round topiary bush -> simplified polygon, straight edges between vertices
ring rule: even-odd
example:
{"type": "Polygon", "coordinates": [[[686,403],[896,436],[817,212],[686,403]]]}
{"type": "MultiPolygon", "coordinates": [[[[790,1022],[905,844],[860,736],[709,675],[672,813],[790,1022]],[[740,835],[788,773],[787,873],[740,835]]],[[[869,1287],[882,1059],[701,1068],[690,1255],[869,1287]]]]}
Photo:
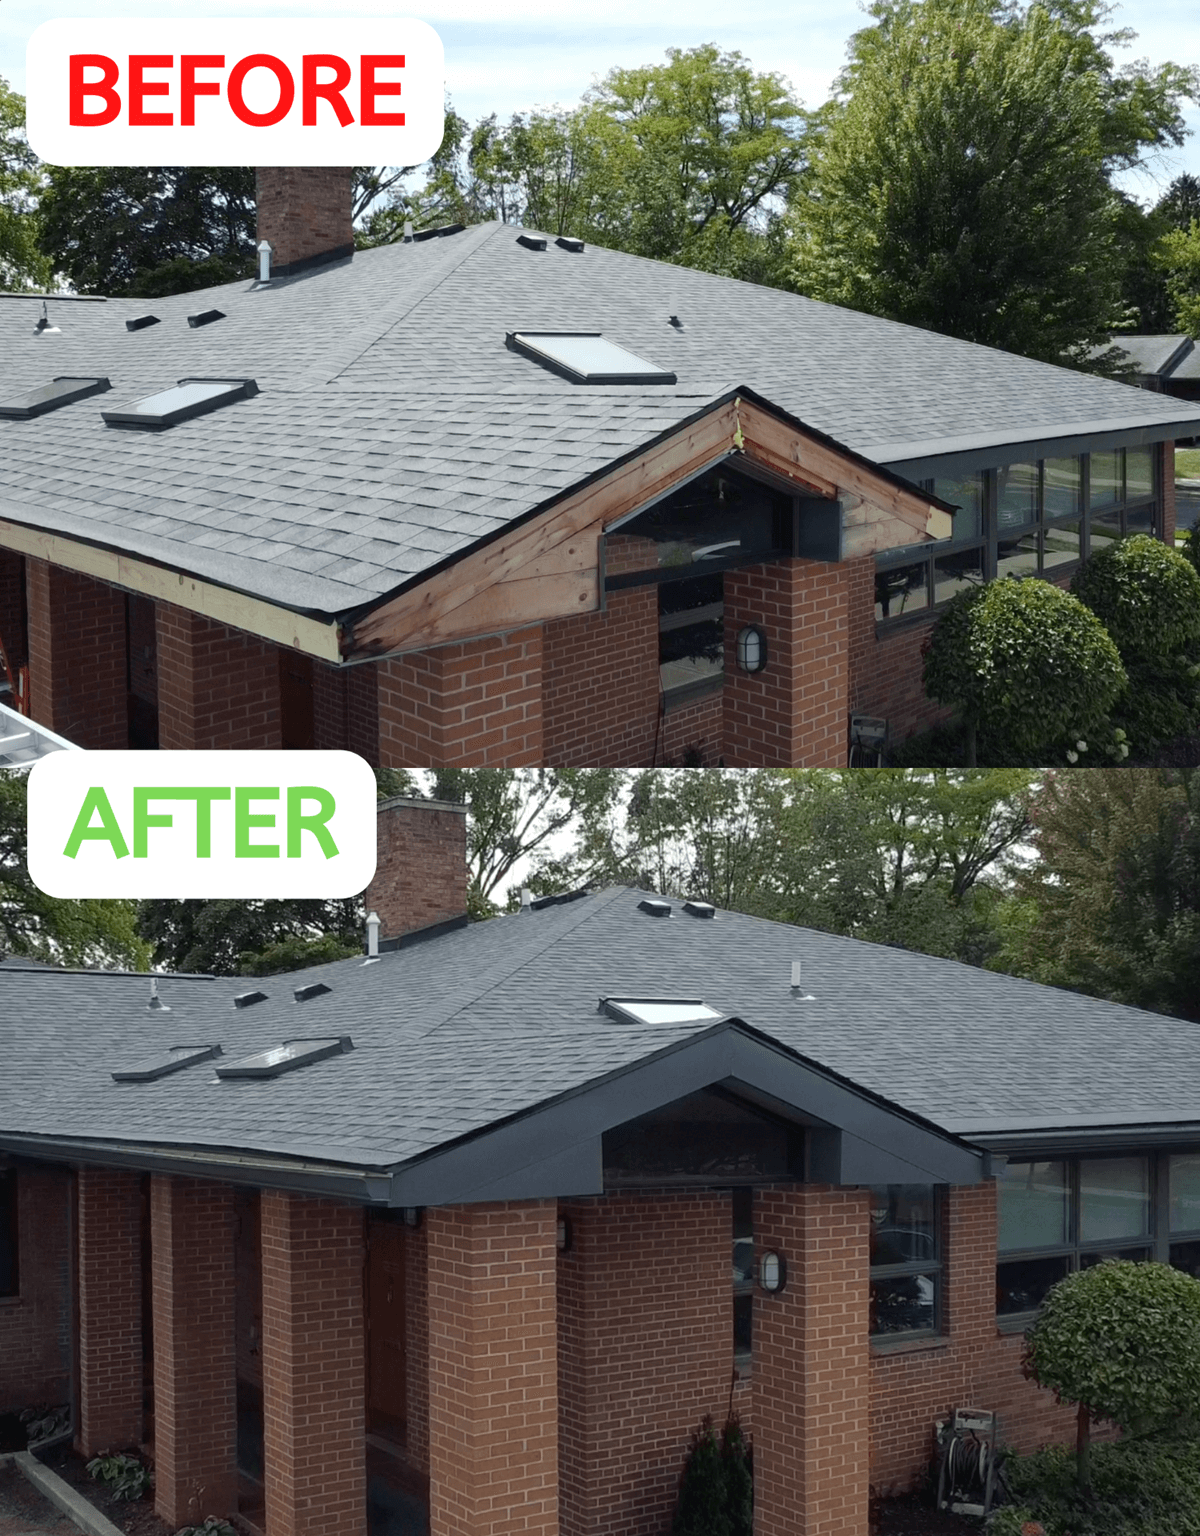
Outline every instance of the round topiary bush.
{"type": "Polygon", "coordinates": [[[1007,577],[962,593],[953,599],[934,628],[926,649],[924,684],[927,695],[938,702],[961,707],[970,740],[976,729],[984,743],[990,738],[1003,743],[1005,755],[1038,763],[1075,738],[1084,738],[1101,723],[1127,682],[1118,651],[1097,617],[1076,598],[1043,580],[1007,577]]]}
{"type": "Polygon", "coordinates": [[[1185,557],[1149,535],[1133,535],[1093,555],[1075,575],[1070,589],[1101,621],[1117,646],[1124,663],[1156,660],[1200,646],[1200,575],[1185,557]]]}

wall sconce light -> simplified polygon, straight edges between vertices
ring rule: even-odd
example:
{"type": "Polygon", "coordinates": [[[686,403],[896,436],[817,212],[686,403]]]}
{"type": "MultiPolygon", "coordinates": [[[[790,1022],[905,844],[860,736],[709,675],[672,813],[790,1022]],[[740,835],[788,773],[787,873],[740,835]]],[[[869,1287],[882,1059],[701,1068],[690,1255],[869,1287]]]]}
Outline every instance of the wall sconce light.
{"type": "Polygon", "coordinates": [[[754,625],[748,625],[739,631],[736,642],[736,657],[739,668],[751,675],[760,672],[765,668],[767,661],[767,642],[765,634],[760,628],[754,625]]]}
{"type": "Polygon", "coordinates": [[[405,1225],[414,1228],[418,1227],[421,1222],[421,1208],[417,1207],[405,1207],[403,1210],[403,1218],[405,1225]]]}
{"type": "Polygon", "coordinates": [[[786,1263],[784,1257],[776,1251],[768,1251],[760,1258],[758,1266],[758,1281],[761,1288],[770,1295],[778,1294],[784,1288],[786,1281],[786,1263]]]}
{"type": "Polygon", "coordinates": [[[561,1253],[569,1251],[572,1245],[572,1230],[569,1218],[562,1216],[557,1219],[556,1240],[557,1251],[561,1253]]]}

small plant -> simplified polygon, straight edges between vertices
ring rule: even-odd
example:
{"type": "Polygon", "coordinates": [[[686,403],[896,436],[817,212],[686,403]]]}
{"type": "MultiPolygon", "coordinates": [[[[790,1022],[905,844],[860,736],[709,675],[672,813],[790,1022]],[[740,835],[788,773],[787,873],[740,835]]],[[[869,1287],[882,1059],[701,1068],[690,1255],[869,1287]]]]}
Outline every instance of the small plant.
{"type": "Polygon", "coordinates": [[[683,1471],[671,1536],[753,1536],[753,1487],[749,1452],[736,1414],[731,1412],[718,1442],[711,1416],[706,1415],[695,1437],[683,1471]]]}
{"type": "Polygon", "coordinates": [[[236,1529],[227,1521],[215,1516],[208,1516],[202,1525],[183,1527],[174,1536],[238,1536],[236,1529]]]}
{"type": "Polygon", "coordinates": [[[93,1479],[105,1485],[113,1498],[119,1500],[133,1500],[141,1497],[153,1484],[152,1472],[137,1457],[126,1454],[100,1454],[87,1463],[86,1470],[93,1479]]]}

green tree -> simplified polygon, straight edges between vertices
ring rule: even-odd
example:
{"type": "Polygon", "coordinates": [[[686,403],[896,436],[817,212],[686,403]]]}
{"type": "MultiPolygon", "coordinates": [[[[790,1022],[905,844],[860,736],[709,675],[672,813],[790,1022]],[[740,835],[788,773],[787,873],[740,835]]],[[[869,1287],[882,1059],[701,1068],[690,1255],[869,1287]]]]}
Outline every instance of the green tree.
{"type": "Polygon", "coordinates": [[[130,901],[89,899],[69,900],[50,897],[35,886],[28,873],[26,820],[27,784],[24,774],[0,771],[0,950],[44,962],[74,966],[101,966],[146,970],[149,962],[149,946],[139,936],[136,925],[136,905],[130,901]]]}
{"type": "Polygon", "coordinates": [[[711,1417],[707,1415],[694,1439],[682,1474],[676,1511],[671,1528],[671,1536],[733,1536],[733,1525],[729,1514],[726,1470],[711,1417]]]}
{"type": "Polygon", "coordinates": [[[168,970],[223,975],[266,974],[362,952],[365,914],[360,897],[337,900],[306,899],[282,900],[195,899],[182,901],[146,900],[137,905],[138,932],[152,949],[154,965],[168,970]]]}
{"type": "Polygon", "coordinates": [[[851,39],[850,59],[812,137],[812,169],[792,212],[794,272],[798,287],[813,296],[1038,358],[1082,362],[1120,321],[1123,262],[1118,243],[1121,208],[1111,177],[1185,135],[1181,103],[1198,91],[1196,72],[1172,64],[1115,69],[1107,45],[1128,42],[1132,34],[1099,32],[1107,9],[1088,0],[1055,0],[1023,9],[996,0],[877,0],[869,9],[875,23],[851,39]]]}
{"type": "Polygon", "coordinates": [[[12,90],[0,76],[0,288],[14,290],[44,290],[51,280],[51,266],[38,245],[37,199],[41,184],[39,168],[25,137],[25,99],[12,90]]]}

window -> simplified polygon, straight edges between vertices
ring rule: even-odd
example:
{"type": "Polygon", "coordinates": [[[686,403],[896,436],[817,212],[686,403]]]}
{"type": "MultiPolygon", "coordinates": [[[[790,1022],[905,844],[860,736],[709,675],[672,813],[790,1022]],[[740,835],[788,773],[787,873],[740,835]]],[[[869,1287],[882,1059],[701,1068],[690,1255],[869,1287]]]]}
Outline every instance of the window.
{"type": "Polygon", "coordinates": [[[668,700],[680,701],[708,691],[723,680],[724,664],[723,624],[723,575],[716,574],[684,581],[664,583],[658,586],[659,628],[659,656],[661,687],[668,700]]]}
{"type": "Polygon", "coordinates": [[[872,1187],[872,1217],[870,1251],[870,1333],[873,1338],[901,1335],[934,1335],[939,1331],[941,1296],[940,1217],[938,1191],[929,1185],[889,1185],[872,1187]]]}
{"type": "Polygon", "coordinates": [[[108,390],[111,382],[105,377],[81,377],[59,376],[49,383],[3,401],[0,405],[0,418],[31,419],[64,406],[108,390]]]}
{"type": "Polygon", "coordinates": [[[101,411],[102,419],[111,427],[158,431],[217,409],[234,401],[252,398],[259,392],[253,379],[183,379],[176,386],[132,402],[121,409],[101,411]]]}
{"type": "Polygon", "coordinates": [[[209,1046],[175,1047],[140,1061],[127,1068],[112,1070],[111,1077],[118,1082],[142,1082],[153,1081],[184,1069],[194,1064],[212,1060],[221,1055],[220,1045],[209,1046]]]}
{"type": "Polygon", "coordinates": [[[17,1177],[15,1171],[0,1169],[0,1297],[12,1297],[19,1294],[18,1250],[18,1200],[17,1177]]]}
{"type": "Polygon", "coordinates": [[[268,1049],[215,1068],[218,1077],[224,1079],[248,1079],[276,1077],[295,1069],[352,1050],[352,1043],[349,1036],[332,1038],[300,1039],[285,1042],[280,1046],[268,1049]]]}
{"type": "Polygon", "coordinates": [[[724,1016],[717,1010],[707,1005],[701,999],[648,999],[607,997],[602,1000],[602,1009],[618,1022],[632,1022],[650,1025],[661,1024],[678,1024],[716,1020],[724,1016]]]}
{"type": "Polygon", "coordinates": [[[613,383],[643,384],[648,383],[675,384],[676,374],[642,358],[609,340],[599,333],[512,333],[505,339],[510,349],[523,353],[552,370],[576,382],[596,384],[613,383]]]}
{"type": "Polygon", "coordinates": [[[1169,1240],[1168,1261],[1174,1266],[1200,1279],[1200,1153],[1179,1154],[1167,1157],[1168,1223],[1169,1240]]]}
{"type": "Polygon", "coordinates": [[[745,1185],[800,1176],[803,1160],[803,1132],[716,1088],[692,1094],[602,1133],[604,1185],[618,1187],[642,1185],[745,1185]]]}
{"type": "Polygon", "coordinates": [[[741,1188],[732,1190],[733,1285],[733,1341],[735,1365],[743,1375],[750,1365],[752,1357],[752,1343],[754,1272],[753,1188],[741,1188]]]}

